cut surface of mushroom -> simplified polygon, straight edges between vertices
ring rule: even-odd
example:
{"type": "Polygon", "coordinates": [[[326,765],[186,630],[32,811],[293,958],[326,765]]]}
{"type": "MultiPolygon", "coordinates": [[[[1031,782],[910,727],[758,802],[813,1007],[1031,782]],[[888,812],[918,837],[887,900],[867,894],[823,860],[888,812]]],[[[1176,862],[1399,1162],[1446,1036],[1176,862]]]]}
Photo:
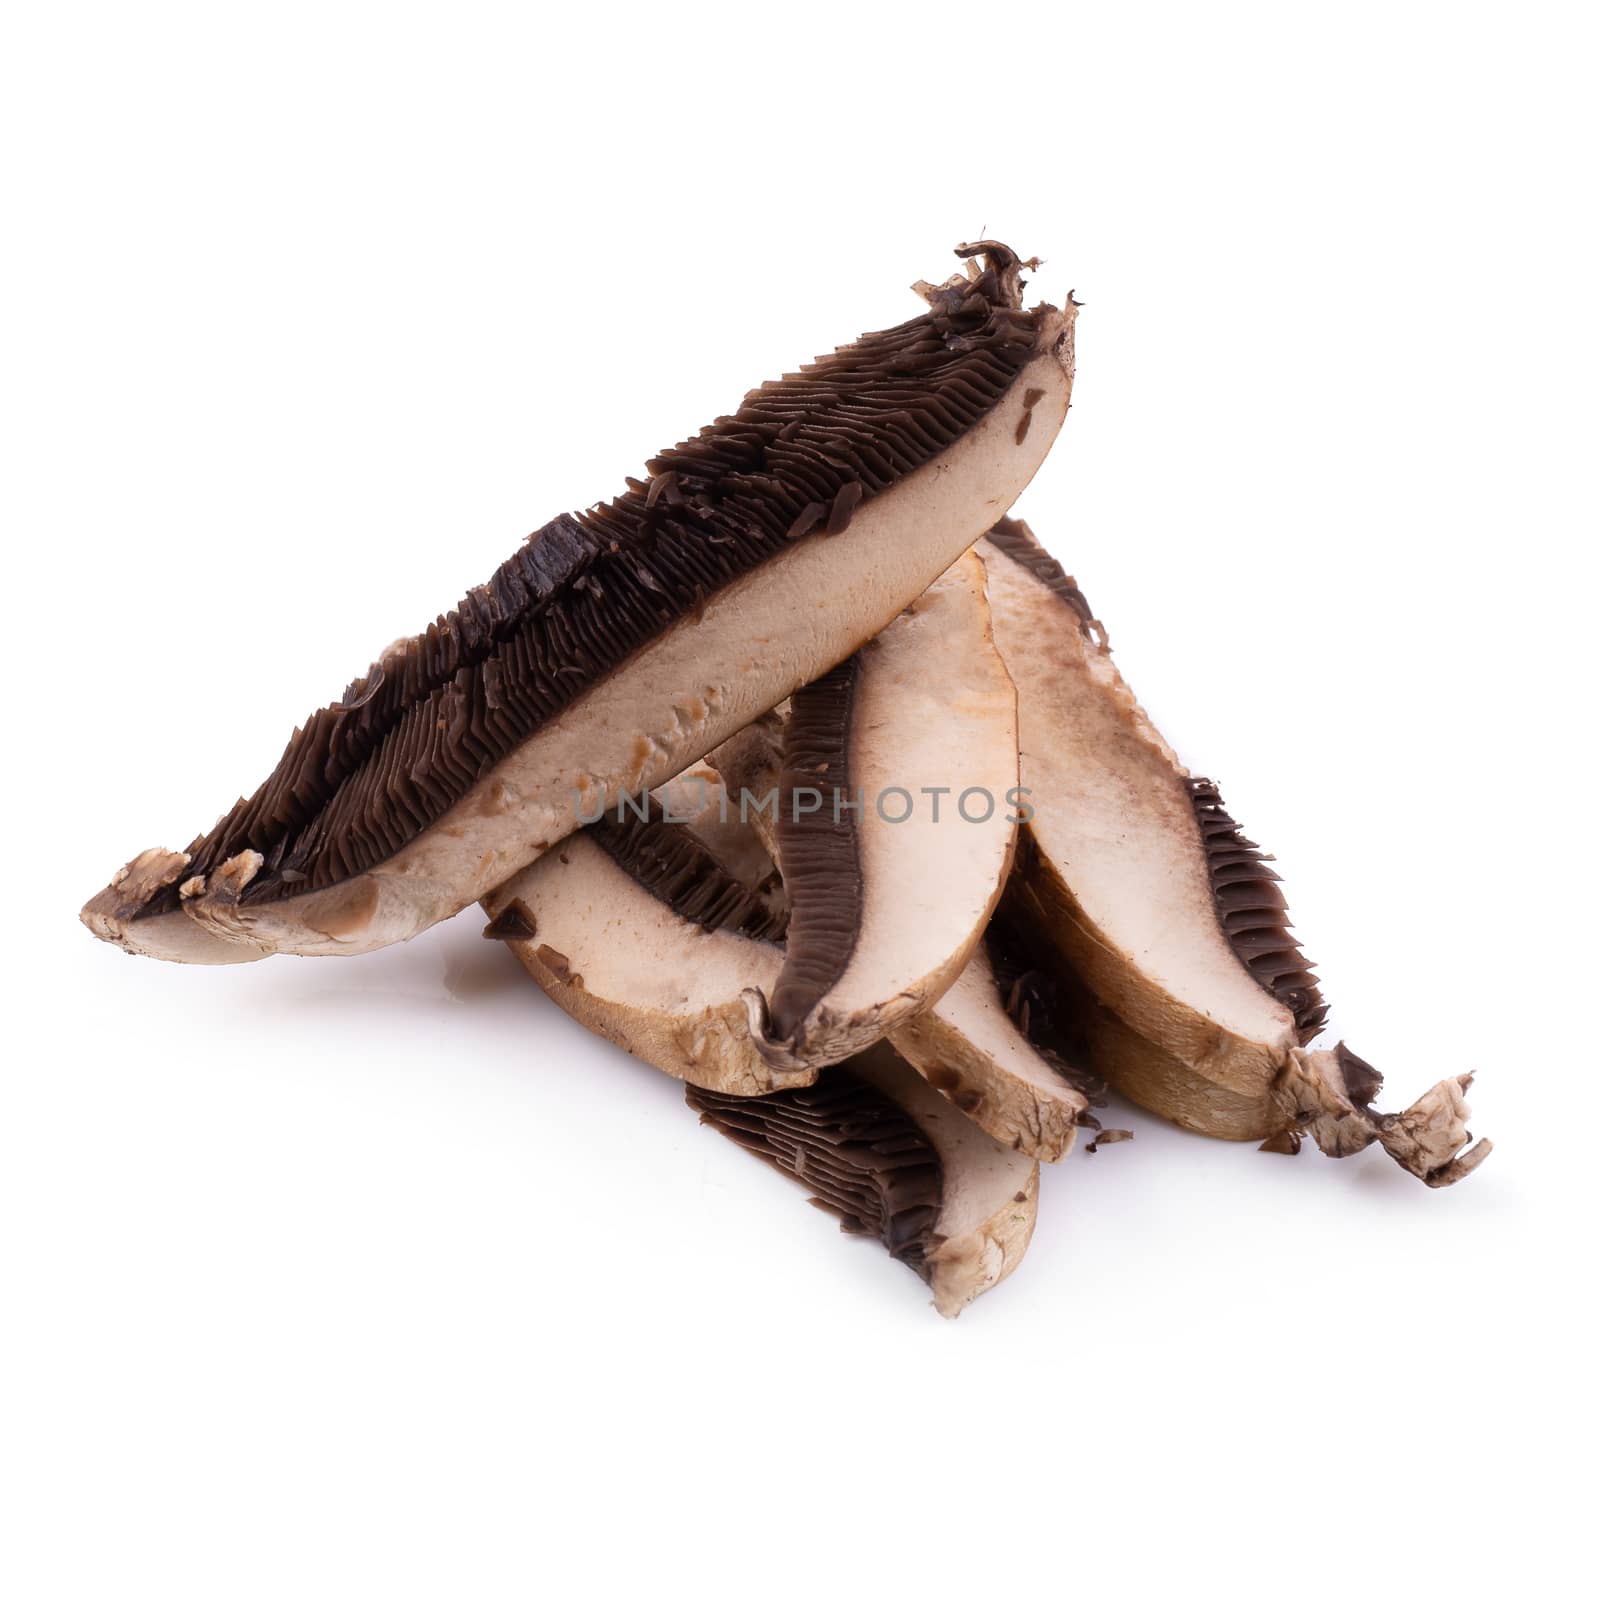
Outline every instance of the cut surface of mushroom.
{"type": "Polygon", "coordinates": [[[1404,1114],[1385,1116],[1366,1105],[1381,1078],[1361,1079],[1367,1102],[1349,1098],[1333,1052],[1304,1050],[1327,1014],[1311,969],[1291,932],[1275,872],[1224,809],[1214,784],[1189,775],[1113,666],[1107,637],[1078,588],[1020,522],[1004,519],[981,543],[997,643],[1017,686],[1023,786],[1033,813],[1024,827],[1006,909],[1105,1011],[1085,1006],[1091,1065],[1129,1097],[1185,1127],[1227,1138],[1279,1140],[1301,1130],[1334,1156],[1376,1141],[1403,1167],[1436,1187],[1455,1181],[1489,1153],[1487,1140],[1468,1151],[1462,1079],[1446,1080],[1404,1114]]]}
{"type": "Polygon", "coordinates": [[[1029,1039],[1007,1011],[986,946],[980,943],[950,989],[933,1006],[889,1036],[894,1048],[924,1077],[992,1138],[1047,1163],[1062,1160],[1070,1151],[1091,1105],[1087,1094],[1029,1039]]]}
{"type": "Polygon", "coordinates": [[[1031,1238],[1037,1211],[1038,1163],[994,1141],[936,1092],[889,1047],[881,1045],[824,1074],[816,1084],[749,1099],[689,1088],[686,1097],[705,1122],[811,1189],[817,1203],[838,1217],[846,1231],[871,1234],[928,1283],[940,1314],[952,1317],[1015,1269],[1031,1238]]]}
{"type": "Polygon", "coordinates": [[[965,554],[883,632],[830,674],[794,693],[785,723],[774,835],[789,911],[785,964],[769,996],[751,992],[751,1030],[757,1047],[776,1065],[820,1065],[845,1059],[928,1009],[955,981],[977,946],[1001,890],[1014,851],[1017,772],[1015,692],[993,643],[980,561],[965,554]]]}
{"type": "Polygon", "coordinates": [[[547,523],[484,585],[420,635],[392,647],[337,700],[297,729],[269,779],[184,851],[145,851],[82,911],[90,930],[128,951],[181,961],[229,963],[274,953],[355,954],[410,937],[490,891],[620,793],[650,790],[876,635],[1006,508],[1030,479],[1063,421],[1071,386],[1073,305],[1022,310],[1018,258],[1003,245],[962,246],[968,277],[930,290],[924,315],[850,345],[748,395],[737,411],[648,463],[649,476],[606,504],[547,523]]]}
{"type": "MultiPolygon", "coordinates": [[[[626,807],[569,837],[485,899],[491,934],[502,939],[551,998],[584,1026],[672,1076],[734,1095],[762,1094],[779,1086],[814,1082],[816,1070],[775,1071],[750,1045],[743,991],[773,982],[782,966],[783,911],[757,885],[736,879],[697,826],[665,821],[663,801],[652,797],[647,818],[626,807]]],[[[709,798],[714,820],[718,790],[709,798]]]]}

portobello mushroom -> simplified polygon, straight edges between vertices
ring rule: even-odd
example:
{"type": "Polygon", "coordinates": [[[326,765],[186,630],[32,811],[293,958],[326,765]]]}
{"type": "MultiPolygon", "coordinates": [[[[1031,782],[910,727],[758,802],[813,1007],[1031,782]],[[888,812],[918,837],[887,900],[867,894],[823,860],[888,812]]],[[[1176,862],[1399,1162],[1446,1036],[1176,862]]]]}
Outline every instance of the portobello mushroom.
{"type": "Polygon", "coordinates": [[[794,693],[784,731],[773,835],[790,911],[784,965],[769,993],[753,986],[747,995],[754,1046],[775,1067],[824,1065],[850,1057],[928,1008],[954,983],[978,944],[1009,871],[1014,845],[1018,761],[1014,688],[993,644],[981,562],[966,553],[883,632],[833,671],[794,693]]]}
{"type": "Polygon", "coordinates": [[[1018,688],[1023,783],[1031,805],[1006,906],[1063,974],[1099,1004],[1083,1006],[1091,1066],[1130,1098],[1184,1127],[1224,1138],[1266,1140],[1266,1148],[1290,1150],[1307,1134],[1329,1155],[1343,1156],[1374,1142],[1432,1187],[1455,1183],[1489,1154],[1487,1139],[1470,1148],[1463,1095],[1472,1075],[1446,1079],[1398,1116],[1371,1108],[1382,1076],[1345,1048],[1307,1050],[1327,1016],[1317,981],[1292,932],[1276,874],[1227,813],[1213,784],[1186,771],[1113,666],[1107,636],[1080,590],[1020,522],[1004,518],[981,543],[997,642],[1018,688]]]}
{"type": "Polygon", "coordinates": [[[727,1095],[689,1086],[686,1099],[708,1124],[811,1189],[817,1206],[839,1217],[844,1231],[871,1234],[930,1285],[939,1312],[949,1318],[1014,1271],[1030,1240],[1037,1212],[1038,1163],[992,1140],[937,1093],[888,1046],[881,1045],[824,1074],[817,1083],[754,1098],[727,1095]]]}
{"type": "Polygon", "coordinates": [[[937,288],[919,284],[927,311],[751,392],[735,412],[654,459],[617,499],[548,522],[484,584],[416,637],[389,647],[370,670],[295,732],[266,782],[182,851],[148,850],[127,863],[81,913],[90,930],[127,951],[187,962],[245,962],[273,953],[355,954],[409,938],[488,892],[624,791],[638,794],[659,784],[803,684],[821,676],[888,624],[1007,507],[1034,473],[1065,417],[1072,377],[1073,305],[1022,310],[1021,260],[1005,246],[987,240],[958,248],[968,271],[937,288]]]}

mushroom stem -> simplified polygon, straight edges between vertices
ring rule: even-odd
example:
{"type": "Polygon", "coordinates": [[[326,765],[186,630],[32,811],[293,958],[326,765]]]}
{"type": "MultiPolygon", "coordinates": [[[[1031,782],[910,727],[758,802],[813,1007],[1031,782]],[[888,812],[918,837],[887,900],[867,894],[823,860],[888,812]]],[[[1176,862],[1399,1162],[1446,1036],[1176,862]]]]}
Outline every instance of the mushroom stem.
{"type": "Polygon", "coordinates": [[[1486,1138],[1474,1143],[1466,1124],[1471,1112],[1464,1097],[1475,1076],[1471,1072],[1439,1081],[1404,1112],[1377,1113],[1364,1101],[1378,1086],[1368,1078],[1357,1089],[1348,1070],[1358,1060],[1342,1044],[1331,1050],[1294,1049],[1273,1088],[1273,1098],[1294,1132],[1309,1134],[1323,1153],[1334,1158],[1354,1154],[1376,1142],[1405,1170],[1435,1189],[1450,1186],[1473,1171],[1492,1152],[1492,1142],[1486,1138]]]}

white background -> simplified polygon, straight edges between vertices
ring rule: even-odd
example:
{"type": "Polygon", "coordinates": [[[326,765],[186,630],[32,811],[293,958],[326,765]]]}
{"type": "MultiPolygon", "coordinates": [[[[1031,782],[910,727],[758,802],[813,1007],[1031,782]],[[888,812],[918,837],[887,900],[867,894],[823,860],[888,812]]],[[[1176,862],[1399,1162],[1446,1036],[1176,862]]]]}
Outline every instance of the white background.
{"type": "Polygon", "coordinates": [[[10,1596],[514,1596],[642,1586],[694,1593],[936,1593],[1037,1583],[1043,1592],[1482,1593],[1554,1583],[1590,1517],[1592,1208],[1592,733],[1596,406],[1593,42],[1582,6],[768,7],[54,6],[11,10],[2,43],[5,526],[8,633],[4,1103],[0,1110],[0,1584],[10,1596]],[[135,850],[184,843],[271,766],[292,723],[491,570],[532,526],[598,497],[769,375],[918,308],[905,285],[952,270],[951,244],[987,232],[1047,258],[1039,293],[1079,292],[1079,387],[1063,438],[1019,509],[1086,588],[1155,719],[1278,860],[1346,1038],[1385,1070],[1396,1107],[1446,1073],[1479,1068],[1474,1126],[1499,1148],[1469,1183],[1432,1194],[1382,1158],[1285,1160],[1181,1135],[1129,1111],[1137,1140],[1047,1171],[1034,1248],[1010,1282],[948,1326],[912,1276],[802,1203],[799,1192],[694,1123],[674,1085],[580,1033],[480,933],[477,911],[374,958],[194,970],[123,959],[78,927],[76,909],[135,850]]]}

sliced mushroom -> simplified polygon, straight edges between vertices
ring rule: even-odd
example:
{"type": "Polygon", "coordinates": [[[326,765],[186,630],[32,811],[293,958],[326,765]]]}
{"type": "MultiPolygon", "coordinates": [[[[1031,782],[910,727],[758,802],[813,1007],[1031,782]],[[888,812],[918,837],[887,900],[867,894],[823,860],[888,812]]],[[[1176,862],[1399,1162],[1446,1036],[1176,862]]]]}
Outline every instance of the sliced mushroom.
{"type": "Polygon", "coordinates": [[[815,1079],[816,1069],[777,1072],[751,1047],[743,992],[772,984],[782,967],[786,913],[759,881],[740,881],[714,843],[718,790],[708,790],[709,817],[699,826],[670,822],[662,797],[650,797],[645,814],[627,805],[571,836],[486,898],[487,936],[501,938],[557,1004],[592,1031],[671,1075],[729,1094],[752,1095],[815,1079]]]}
{"type": "MultiPolygon", "coordinates": [[[[896,1050],[989,1135],[1042,1161],[1057,1162],[1072,1149],[1077,1127],[1094,1124],[1088,1110],[1096,1084],[1066,1058],[1073,1044],[1060,1036],[1043,1043],[1014,1017],[1015,1007],[1001,989],[986,937],[974,949],[953,983],[932,1005],[888,1035],[896,1050]]],[[[785,719],[780,708],[715,749],[707,760],[723,778],[730,810],[742,808],[746,826],[773,852],[777,850],[776,808],[761,803],[781,785],[785,719]]]]}
{"type": "Polygon", "coordinates": [[[986,943],[978,946],[953,985],[934,1005],[890,1036],[895,1049],[968,1117],[998,1141],[1050,1163],[1066,1157],[1088,1116],[1090,1102],[1083,1076],[1072,1072],[1062,1057],[1044,1050],[1021,1029],[1007,1008],[986,943]]]}
{"type": "Polygon", "coordinates": [[[1014,848],[1017,757],[1014,688],[993,644],[980,561],[965,554],[883,632],[834,671],[795,693],[785,727],[774,836],[790,912],[784,966],[769,995],[751,990],[751,1037],[775,1066],[823,1065],[850,1057],[928,1008],[953,984],[973,953],[1000,894],[1014,848]]]}
{"type": "Polygon", "coordinates": [[[1071,385],[1073,306],[1022,311],[1019,259],[1001,244],[961,246],[969,275],[925,294],[928,311],[750,393],[737,411],[656,458],[618,499],[546,524],[488,582],[416,638],[391,646],[367,674],[295,732],[270,778],[184,851],[144,851],[83,909],[90,930],[129,951],[188,962],[241,962],[272,953],[354,954],[409,937],[484,895],[619,794],[655,787],[801,685],[825,673],[889,623],[1008,506],[1033,474],[1064,419],[1071,385]]]}
{"type": "Polygon", "coordinates": [[[936,1309],[950,1318],[1016,1268],[1031,1237],[1037,1212],[1038,1164],[990,1138],[937,1093],[888,1047],[882,1045],[826,1073],[817,1083],[755,1098],[722,1095],[689,1086],[687,1099],[707,1123],[811,1189],[817,1205],[839,1217],[845,1231],[872,1234],[932,1287],[936,1309]]]}
{"type": "Polygon", "coordinates": [[[1008,908],[1106,1011],[1091,1014],[1089,1037],[1093,1067],[1132,1099],[1190,1129],[1234,1139],[1263,1139],[1285,1149],[1292,1133],[1306,1132],[1331,1156],[1378,1142],[1404,1167],[1435,1187],[1459,1180],[1489,1153],[1486,1139],[1469,1150],[1463,1094],[1471,1075],[1445,1081],[1397,1117],[1369,1109],[1382,1077],[1344,1049],[1307,1051],[1327,1014],[1310,967],[1289,929],[1285,900],[1265,859],[1222,808],[1216,787],[1187,773],[1113,666],[1107,637],[1077,586],[1019,522],[1006,519],[981,542],[998,643],[1018,688],[1024,788],[1033,814],[1025,824],[1008,908]]]}

